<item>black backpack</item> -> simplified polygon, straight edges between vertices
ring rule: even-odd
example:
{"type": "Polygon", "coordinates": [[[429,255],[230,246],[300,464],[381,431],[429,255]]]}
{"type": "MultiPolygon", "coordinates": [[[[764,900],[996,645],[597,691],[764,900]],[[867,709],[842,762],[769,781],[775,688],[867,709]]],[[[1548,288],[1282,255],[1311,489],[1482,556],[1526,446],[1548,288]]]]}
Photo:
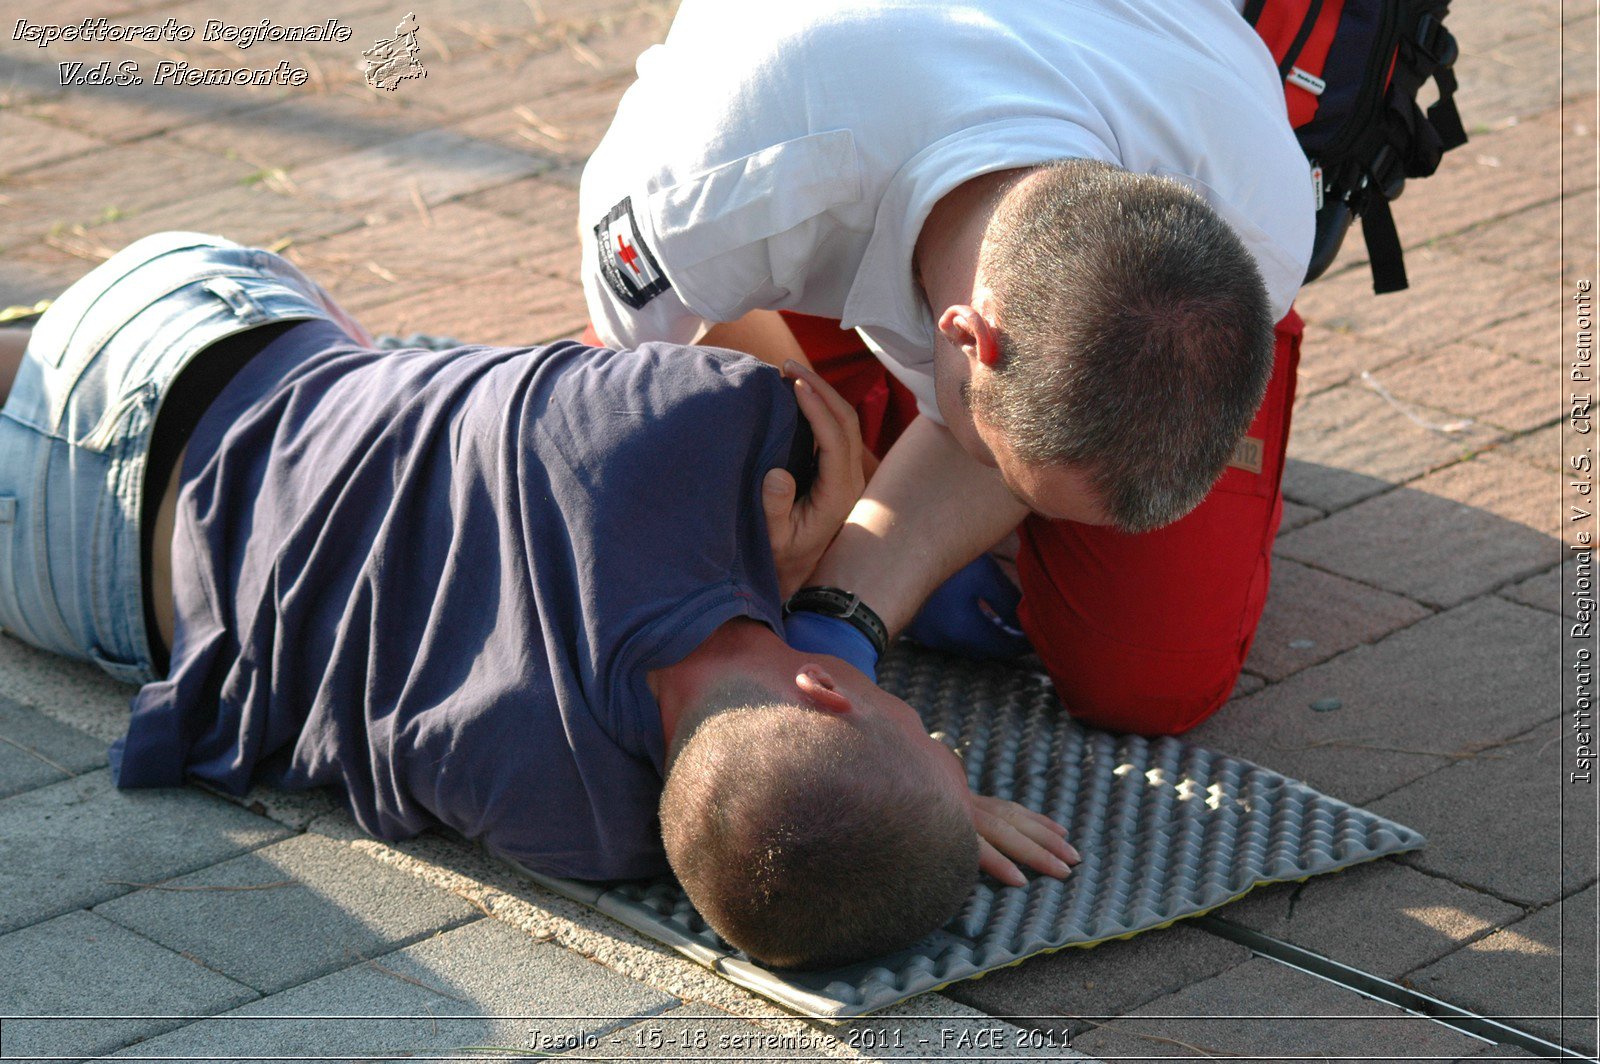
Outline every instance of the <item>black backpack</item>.
{"type": "Polygon", "coordinates": [[[1407,288],[1402,249],[1388,203],[1401,193],[1406,179],[1433,175],[1444,152],[1465,144],[1467,137],[1454,101],[1457,44],[1443,23],[1450,0],[1249,0],[1243,13],[1270,48],[1284,79],[1290,121],[1311,164],[1317,195],[1316,239],[1306,283],[1320,276],[1332,262],[1353,219],[1360,215],[1377,294],[1407,288]],[[1424,114],[1415,97],[1430,77],[1436,81],[1440,97],[1424,114]]]}

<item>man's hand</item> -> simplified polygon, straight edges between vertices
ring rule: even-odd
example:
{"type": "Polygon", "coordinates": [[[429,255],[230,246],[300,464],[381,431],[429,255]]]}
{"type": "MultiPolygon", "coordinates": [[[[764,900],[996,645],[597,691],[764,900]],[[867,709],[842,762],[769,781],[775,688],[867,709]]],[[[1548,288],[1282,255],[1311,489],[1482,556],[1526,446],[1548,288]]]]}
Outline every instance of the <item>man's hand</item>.
{"type": "Polygon", "coordinates": [[[797,501],[795,478],[784,469],[769,470],[763,482],[763,505],[782,596],[786,599],[804,584],[866,486],[862,463],[863,442],[856,413],[850,405],[812,369],[790,360],[783,368],[793,378],[799,408],[810,424],[818,449],[818,473],[807,495],[797,501]]]}
{"type": "Polygon", "coordinates": [[[1015,862],[1021,862],[1036,870],[1060,879],[1070,874],[1070,865],[1080,861],[1079,853],[1065,840],[1066,829],[1052,820],[1010,801],[974,793],[972,797],[973,820],[979,836],[981,870],[1010,886],[1025,886],[1027,879],[1015,862]]]}

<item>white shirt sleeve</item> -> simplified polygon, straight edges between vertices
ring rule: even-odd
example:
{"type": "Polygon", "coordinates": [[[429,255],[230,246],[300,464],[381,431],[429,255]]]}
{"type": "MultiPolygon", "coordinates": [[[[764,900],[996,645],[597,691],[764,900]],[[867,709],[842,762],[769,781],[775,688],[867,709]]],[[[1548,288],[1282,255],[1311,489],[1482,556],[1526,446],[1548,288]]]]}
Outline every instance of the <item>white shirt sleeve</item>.
{"type": "Polygon", "coordinates": [[[586,212],[580,226],[582,263],[581,278],[592,326],[607,346],[629,350],[644,342],[657,341],[686,344],[696,341],[709,324],[684,304],[651,248],[647,222],[633,206],[633,197],[627,195],[595,216],[586,212]]]}
{"type": "Polygon", "coordinates": [[[842,128],[795,138],[696,172],[672,183],[642,182],[612,202],[601,192],[606,178],[593,159],[584,175],[581,196],[583,253],[582,280],[593,324],[606,342],[629,347],[650,340],[692,343],[709,323],[732,321],[755,309],[784,309],[797,304],[817,263],[817,244],[826,227],[823,215],[831,208],[860,199],[861,181],[853,135],[842,128]]]}

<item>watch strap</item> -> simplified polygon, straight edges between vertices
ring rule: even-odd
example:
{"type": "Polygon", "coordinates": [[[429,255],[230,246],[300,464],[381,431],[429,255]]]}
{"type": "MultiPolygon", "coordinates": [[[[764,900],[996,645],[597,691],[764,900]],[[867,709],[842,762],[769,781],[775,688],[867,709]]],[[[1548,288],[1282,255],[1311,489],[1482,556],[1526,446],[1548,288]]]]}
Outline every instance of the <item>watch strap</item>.
{"type": "Polygon", "coordinates": [[[870,643],[880,656],[886,650],[888,639],[887,629],[880,617],[856,595],[838,588],[826,586],[803,587],[789,599],[784,608],[786,614],[802,611],[811,612],[845,621],[858,630],[870,643]]]}

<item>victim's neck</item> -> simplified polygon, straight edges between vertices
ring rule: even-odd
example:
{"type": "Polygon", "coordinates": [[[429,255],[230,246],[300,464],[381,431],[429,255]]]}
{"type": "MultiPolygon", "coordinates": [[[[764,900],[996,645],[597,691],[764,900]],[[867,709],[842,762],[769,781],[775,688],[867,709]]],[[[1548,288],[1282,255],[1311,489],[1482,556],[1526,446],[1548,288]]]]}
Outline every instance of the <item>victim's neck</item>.
{"type": "Polygon", "coordinates": [[[697,725],[711,694],[718,686],[735,679],[780,684],[790,660],[796,654],[764,624],[747,617],[736,617],[721,625],[689,654],[675,664],[652,670],[646,676],[646,682],[658,705],[666,749],[670,751],[676,738],[690,731],[697,725]]]}

